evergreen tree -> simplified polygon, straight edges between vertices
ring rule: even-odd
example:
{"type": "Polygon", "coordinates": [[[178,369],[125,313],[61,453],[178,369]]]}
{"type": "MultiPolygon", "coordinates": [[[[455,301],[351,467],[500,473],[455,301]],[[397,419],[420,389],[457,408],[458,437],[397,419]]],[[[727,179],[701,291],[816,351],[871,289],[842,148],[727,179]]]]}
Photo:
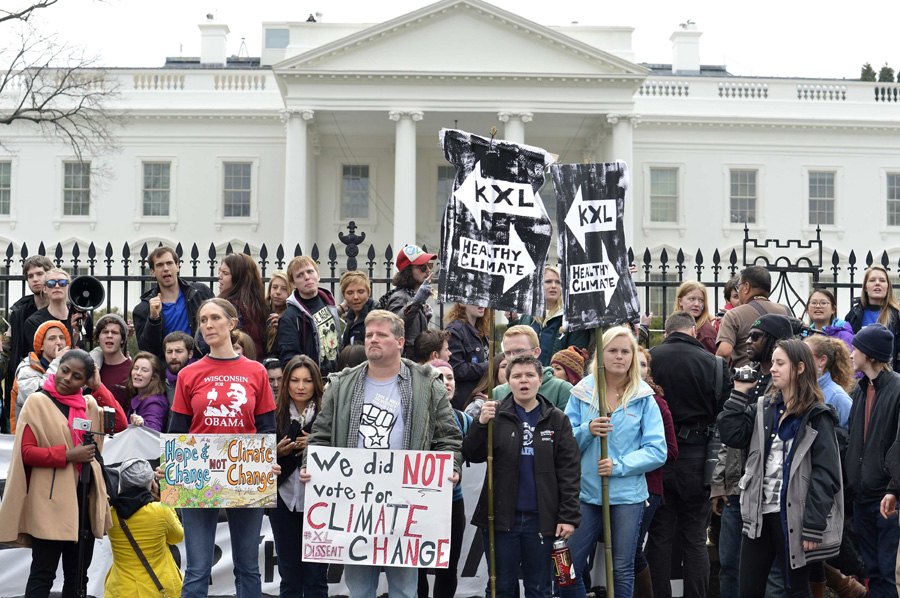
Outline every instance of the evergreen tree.
{"type": "Polygon", "coordinates": [[[876,74],[871,64],[867,62],[863,66],[861,70],[860,81],[869,81],[873,82],[876,81],[876,74]]]}
{"type": "Polygon", "coordinates": [[[894,82],[894,70],[885,63],[883,67],[880,69],[878,77],[878,82],[894,82]]]}

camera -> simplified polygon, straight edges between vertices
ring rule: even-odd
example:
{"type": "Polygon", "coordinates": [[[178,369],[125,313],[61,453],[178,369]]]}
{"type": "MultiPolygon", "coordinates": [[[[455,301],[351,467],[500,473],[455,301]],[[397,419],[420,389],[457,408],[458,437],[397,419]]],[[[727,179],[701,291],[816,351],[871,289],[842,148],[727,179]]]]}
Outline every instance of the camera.
{"type": "Polygon", "coordinates": [[[85,432],[91,432],[91,420],[82,418],[74,418],[73,423],[73,430],[79,430],[85,432]]]}
{"type": "Polygon", "coordinates": [[[758,382],[760,378],[760,372],[749,365],[734,369],[733,381],[746,382],[758,382]]]}

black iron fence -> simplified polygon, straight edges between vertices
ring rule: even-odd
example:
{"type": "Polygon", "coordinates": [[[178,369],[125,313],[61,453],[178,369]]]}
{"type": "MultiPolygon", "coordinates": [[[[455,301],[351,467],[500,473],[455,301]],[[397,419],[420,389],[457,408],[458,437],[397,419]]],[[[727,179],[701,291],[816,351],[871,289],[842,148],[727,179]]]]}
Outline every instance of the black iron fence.
{"type": "MultiPolygon", "coordinates": [[[[868,251],[863,265],[858,263],[855,251],[851,251],[846,262],[834,250],[829,265],[823,262],[824,249],[819,231],[808,241],[754,240],[745,228],[741,254],[734,250],[724,256],[715,248],[710,259],[700,248],[691,255],[680,249],[673,258],[665,248],[655,256],[647,248],[636,262],[632,249],[629,256],[643,300],[644,309],[663,317],[672,310],[677,288],[685,280],[697,280],[707,285],[711,312],[718,311],[725,303],[722,291],[726,283],[746,265],[763,265],[773,274],[773,299],[792,308],[797,317],[803,315],[806,297],[802,290],[817,285],[832,289],[838,297],[841,314],[848,308],[860,284],[860,271],[878,262],[892,273],[900,271],[900,256],[890,257],[887,252],[868,251]],[[814,256],[792,257],[790,253],[805,253],[814,256]]],[[[138,303],[138,298],[153,282],[147,258],[155,247],[144,243],[135,255],[127,242],[118,253],[109,242],[100,248],[94,243],[85,248],[76,243],[66,246],[60,243],[48,247],[41,242],[36,253],[49,257],[54,264],[76,275],[87,274],[95,277],[106,286],[106,310],[116,308],[122,313],[138,303]]],[[[390,245],[379,251],[371,243],[365,248],[366,235],[350,221],[346,232],[338,232],[338,243],[330,243],[323,256],[319,244],[312,245],[308,254],[320,265],[322,285],[338,296],[338,284],[343,271],[359,269],[367,273],[373,284],[372,295],[378,297],[389,289],[394,269],[394,251],[390,245]]],[[[195,243],[186,251],[181,243],[174,247],[182,263],[180,274],[185,279],[214,286],[221,257],[238,250],[254,257],[267,284],[273,271],[283,269],[293,257],[305,254],[298,244],[291,253],[279,244],[272,253],[265,243],[254,256],[248,244],[235,248],[230,242],[222,252],[212,244],[203,254],[195,243]]],[[[0,307],[5,315],[13,301],[29,292],[20,273],[21,265],[30,254],[25,243],[18,252],[10,243],[0,261],[0,307]]],[[[443,306],[439,306],[438,322],[442,321],[443,306]]]]}

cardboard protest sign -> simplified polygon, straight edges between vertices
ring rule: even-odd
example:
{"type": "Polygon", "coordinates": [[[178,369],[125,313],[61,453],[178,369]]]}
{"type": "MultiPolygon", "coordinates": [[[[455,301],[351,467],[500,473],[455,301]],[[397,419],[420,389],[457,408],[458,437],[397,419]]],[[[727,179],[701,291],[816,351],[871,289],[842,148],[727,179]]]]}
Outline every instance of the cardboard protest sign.
{"type": "Polygon", "coordinates": [[[625,199],[628,182],[626,163],[620,161],[613,163],[553,165],[550,169],[557,196],[559,262],[563,277],[564,327],[568,330],[580,330],[599,327],[606,327],[640,320],[640,305],[637,290],[629,270],[623,220],[625,199]]]}
{"type": "Polygon", "coordinates": [[[447,568],[449,560],[452,493],[453,454],[447,452],[409,451],[308,446],[307,471],[312,478],[306,485],[303,555],[304,561],[426,568],[447,568]]]}
{"type": "Polygon", "coordinates": [[[444,129],[439,134],[446,159],[457,168],[453,191],[444,213],[441,232],[439,301],[464,303],[525,314],[544,315],[545,305],[542,278],[552,237],[552,225],[538,192],[544,181],[546,168],[555,157],[539,148],[488,139],[460,131],[444,129]]]}
{"type": "Polygon", "coordinates": [[[225,435],[161,434],[160,439],[162,454],[161,463],[165,476],[160,482],[160,497],[163,504],[179,508],[276,507],[277,477],[271,470],[276,458],[276,443],[274,434],[225,435]]]}

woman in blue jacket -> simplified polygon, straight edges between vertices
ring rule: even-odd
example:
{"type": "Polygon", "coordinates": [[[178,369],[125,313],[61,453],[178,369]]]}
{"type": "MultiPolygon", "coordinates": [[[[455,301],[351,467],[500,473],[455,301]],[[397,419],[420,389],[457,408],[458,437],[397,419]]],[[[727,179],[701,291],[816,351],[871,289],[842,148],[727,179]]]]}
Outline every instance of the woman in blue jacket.
{"type": "MultiPolygon", "coordinates": [[[[580,582],[559,589],[562,598],[583,598],[586,593],[581,578],[591,550],[603,536],[601,476],[608,476],[615,594],[622,597],[632,597],[634,581],[634,558],[644,505],[648,492],[644,474],[660,467],[665,463],[667,452],[663,421],[651,388],[641,379],[637,344],[629,329],[619,325],[608,330],[603,335],[606,398],[609,416],[599,413],[594,391],[595,374],[587,375],[572,391],[572,396],[566,407],[581,454],[581,490],[580,494],[582,521],[569,541],[576,576],[580,582]],[[600,460],[600,438],[603,434],[608,436],[608,458],[600,460]]],[[[590,367],[596,373],[596,363],[590,367]]]]}

